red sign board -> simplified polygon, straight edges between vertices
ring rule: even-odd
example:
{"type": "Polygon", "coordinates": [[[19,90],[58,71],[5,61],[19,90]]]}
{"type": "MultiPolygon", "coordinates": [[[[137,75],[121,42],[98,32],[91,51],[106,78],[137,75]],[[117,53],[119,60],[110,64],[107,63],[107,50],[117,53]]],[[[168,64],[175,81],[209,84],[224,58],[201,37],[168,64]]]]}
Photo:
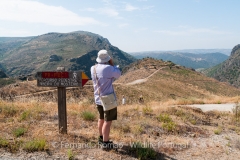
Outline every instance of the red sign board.
{"type": "Polygon", "coordinates": [[[69,78],[69,72],[42,72],[41,75],[42,73],[42,78],[69,78]]]}
{"type": "Polygon", "coordinates": [[[84,86],[89,79],[87,75],[83,72],[82,71],[62,72],[57,71],[59,72],[43,71],[45,72],[37,72],[37,84],[38,86],[47,87],[75,87],[84,86]]]}

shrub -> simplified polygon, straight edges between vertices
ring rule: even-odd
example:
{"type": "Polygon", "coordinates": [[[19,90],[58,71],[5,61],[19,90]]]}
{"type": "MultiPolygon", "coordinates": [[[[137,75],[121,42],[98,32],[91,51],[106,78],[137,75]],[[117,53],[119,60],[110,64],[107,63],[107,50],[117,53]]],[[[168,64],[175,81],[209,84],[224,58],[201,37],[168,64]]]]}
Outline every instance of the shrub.
{"type": "Polygon", "coordinates": [[[95,120],[96,118],[95,114],[89,111],[83,111],[81,114],[81,116],[84,120],[91,121],[95,120]]]}
{"type": "Polygon", "coordinates": [[[135,153],[138,158],[138,159],[142,160],[155,159],[156,159],[157,154],[156,153],[151,146],[145,146],[139,142],[134,142],[131,146],[131,151],[135,153]]]}
{"type": "Polygon", "coordinates": [[[171,117],[167,114],[163,114],[163,115],[160,114],[157,119],[161,122],[166,123],[172,122],[172,121],[171,117]]]}
{"type": "Polygon", "coordinates": [[[29,119],[29,118],[31,115],[29,110],[27,110],[23,112],[20,116],[20,121],[29,119]]]}
{"type": "Polygon", "coordinates": [[[70,149],[67,150],[68,159],[70,160],[74,160],[74,154],[72,150],[70,149]]]}
{"type": "Polygon", "coordinates": [[[45,150],[46,144],[46,140],[42,139],[35,139],[26,143],[25,144],[23,148],[25,150],[28,152],[41,151],[45,150]]]}
{"type": "Polygon", "coordinates": [[[5,117],[14,117],[12,116],[16,115],[17,111],[18,111],[15,106],[11,105],[13,106],[5,105],[7,106],[3,106],[1,110],[3,111],[1,111],[5,117]]]}
{"type": "Polygon", "coordinates": [[[6,147],[10,144],[9,143],[6,139],[0,137],[0,147],[6,147]]]}
{"type": "Polygon", "coordinates": [[[221,134],[222,130],[222,128],[220,126],[218,129],[214,130],[214,133],[218,135],[221,134]]]}
{"type": "Polygon", "coordinates": [[[21,144],[22,146],[23,141],[21,140],[17,141],[16,139],[14,142],[9,144],[8,147],[8,148],[10,151],[11,152],[15,152],[19,151],[21,144]]]}
{"type": "Polygon", "coordinates": [[[142,108],[142,110],[145,115],[150,114],[153,112],[152,108],[150,106],[146,106],[142,108]]]}
{"type": "Polygon", "coordinates": [[[172,121],[170,122],[165,123],[162,125],[163,129],[167,130],[169,132],[173,132],[175,130],[176,126],[176,124],[172,121]]]}
{"type": "Polygon", "coordinates": [[[237,122],[240,121],[240,104],[238,103],[237,102],[235,106],[232,110],[234,114],[234,118],[237,122]]]}
{"type": "Polygon", "coordinates": [[[138,125],[133,128],[133,133],[138,135],[139,134],[145,133],[144,132],[144,130],[142,126],[140,125],[138,125]]]}
{"type": "Polygon", "coordinates": [[[191,119],[189,120],[191,124],[196,125],[197,123],[197,121],[195,119],[191,119]]]}
{"type": "Polygon", "coordinates": [[[125,134],[126,133],[130,132],[130,126],[126,124],[122,126],[122,130],[125,134]]]}
{"type": "Polygon", "coordinates": [[[24,133],[28,130],[25,128],[19,127],[21,128],[15,128],[17,129],[13,130],[13,133],[15,137],[19,137],[23,135],[24,135],[24,133]]]}

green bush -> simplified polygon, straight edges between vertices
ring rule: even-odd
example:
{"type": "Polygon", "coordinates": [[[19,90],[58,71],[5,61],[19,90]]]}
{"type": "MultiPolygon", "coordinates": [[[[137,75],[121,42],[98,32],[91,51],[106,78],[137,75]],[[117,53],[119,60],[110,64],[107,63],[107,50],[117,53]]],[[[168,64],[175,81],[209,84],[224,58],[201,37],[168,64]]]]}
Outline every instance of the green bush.
{"type": "Polygon", "coordinates": [[[13,129],[13,133],[15,137],[19,137],[23,135],[24,135],[27,130],[28,129],[24,128],[20,127],[21,128],[16,128],[14,131],[13,129]]]}
{"type": "Polygon", "coordinates": [[[167,114],[162,115],[160,114],[157,119],[161,122],[166,123],[172,122],[172,121],[171,117],[167,114]]]}
{"type": "Polygon", "coordinates": [[[35,139],[26,143],[25,144],[23,148],[25,151],[29,152],[40,151],[44,151],[46,146],[46,140],[42,139],[35,139]]]}
{"type": "Polygon", "coordinates": [[[131,146],[131,151],[135,153],[138,158],[138,159],[143,160],[156,159],[157,154],[156,153],[151,146],[145,146],[139,142],[134,142],[131,146]]]}
{"type": "Polygon", "coordinates": [[[32,113],[28,110],[27,110],[23,112],[20,117],[20,121],[30,119],[28,118],[32,115],[29,113],[32,113]]]}
{"type": "Polygon", "coordinates": [[[133,133],[137,135],[144,133],[144,128],[140,125],[138,125],[133,128],[133,133]]]}
{"type": "Polygon", "coordinates": [[[95,120],[96,118],[95,114],[89,111],[83,111],[81,114],[81,116],[84,120],[91,121],[95,120]]]}
{"type": "Polygon", "coordinates": [[[175,130],[176,126],[176,124],[172,121],[170,122],[165,123],[162,125],[163,129],[167,130],[169,132],[173,132],[175,130]]]}
{"type": "Polygon", "coordinates": [[[68,159],[70,160],[74,160],[74,156],[75,156],[72,150],[70,149],[67,150],[68,159]]]}
{"type": "Polygon", "coordinates": [[[223,129],[219,128],[215,130],[214,129],[214,133],[218,135],[220,135],[222,131],[222,130],[223,129]]]}
{"type": "Polygon", "coordinates": [[[0,137],[0,147],[6,147],[10,144],[9,143],[6,139],[0,137]]]}
{"type": "Polygon", "coordinates": [[[150,114],[153,112],[152,108],[150,106],[146,106],[142,108],[142,110],[145,115],[150,114]]]}

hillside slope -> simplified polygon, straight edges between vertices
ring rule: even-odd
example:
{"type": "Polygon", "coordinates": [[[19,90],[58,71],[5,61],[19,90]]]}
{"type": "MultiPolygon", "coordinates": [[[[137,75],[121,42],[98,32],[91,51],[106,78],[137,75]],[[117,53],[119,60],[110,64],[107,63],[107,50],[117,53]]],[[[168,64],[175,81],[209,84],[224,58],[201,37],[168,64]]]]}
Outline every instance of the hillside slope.
{"type": "Polygon", "coordinates": [[[31,38],[32,39],[17,47],[12,47],[12,49],[5,52],[3,57],[0,62],[9,76],[13,76],[25,74],[29,74],[44,70],[55,70],[59,66],[64,66],[68,70],[76,70],[83,69],[89,75],[90,66],[94,64],[98,51],[102,49],[107,49],[112,57],[113,56],[115,63],[122,66],[127,65],[136,60],[131,56],[115,47],[111,45],[109,41],[101,36],[93,33],[81,31],[66,33],[50,33],[31,38]]]}
{"type": "Polygon", "coordinates": [[[216,96],[222,96],[231,97],[240,94],[240,90],[225,83],[220,82],[212,78],[210,78],[200,73],[184,67],[177,66],[170,62],[166,62],[159,60],[155,60],[150,58],[146,58],[136,62],[127,70],[125,74],[118,79],[115,83],[118,84],[126,84],[132,81],[146,77],[154,73],[146,82],[133,85],[118,85],[116,89],[119,95],[126,95],[131,102],[137,102],[140,95],[144,96],[146,101],[160,101],[170,99],[203,99],[205,98],[210,99],[216,96]]]}
{"type": "Polygon", "coordinates": [[[239,87],[240,85],[240,77],[239,79],[240,72],[239,67],[240,69],[240,44],[237,44],[232,50],[230,57],[225,61],[218,65],[208,69],[204,71],[205,74],[218,80],[223,82],[227,82],[236,87],[239,87]]]}
{"type": "MultiPolygon", "coordinates": [[[[184,67],[174,65],[173,63],[159,60],[155,60],[151,58],[147,58],[135,62],[123,70],[123,75],[119,79],[114,82],[115,89],[120,104],[122,95],[125,95],[128,103],[138,103],[139,97],[142,95],[146,103],[147,102],[155,101],[176,100],[181,100],[185,101],[198,100],[202,103],[204,99],[212,100],[217,97],[233,97],[240,94],[240,90],[226,83],[220,82],[212,78],[207,77],[200,73],[184,67]],[[130,83],[135,81],[137,81],[141,83],[130,83]]],[[[42,91],[46,91],[55,89],[56,88],[38,87],[36,85],[36,81],[32,82],[22,82],[14,84],[1,88],[0,93],[3,99],[16,96],[28,94],[28,97],[35,96],[45,97],[44,99],[49,100],[47,101],[56,100],[57,95],[55,90],[55,92],[50,91],[41,93],[42,91]]],[[[79,99],[83,98],[92,99],[91,101],[93,102],[93,90],[92,83],[90,80],[82,89],[76,88],[69,88],[67,94],[69,99],[75,98],[79,99]]]]}

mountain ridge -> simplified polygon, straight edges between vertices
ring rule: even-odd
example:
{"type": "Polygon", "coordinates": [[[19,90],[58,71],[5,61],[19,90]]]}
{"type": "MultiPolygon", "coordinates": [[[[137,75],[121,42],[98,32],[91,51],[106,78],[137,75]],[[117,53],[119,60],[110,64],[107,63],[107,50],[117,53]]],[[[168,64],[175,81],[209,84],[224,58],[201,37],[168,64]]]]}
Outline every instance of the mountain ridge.
{"type": "Polygon", "coordinates": [[[170,52],[140,52],[132,54],[134,56],[139,59],[146,57],[152,57],[157,59],[161,59],[165,61],[171,61],[179,65],[184,66],[191,68],[197,69],[202,68],[208,68],[216,65],[222,62],[228,58],[228,56],[224,54],[220,53],[212,53],[198,54],[188,53],[174,52],[168,51],[170,52]]]}
{"type": "Polygon", "coordinates": [[[75,32],[65,33],[61,33],[53,32],[33,37],[24,42],[19,45],[7,50],[4,54],[4,56],[0,59],[0,63],[3,67],[6,72],[9,76],[32,74],[42,70],[55,70],[59,66],[65,67],[68,71],[76,69],[83,69],[90,76],[89,72],[90,68],[82,67],[73,60],[76,59],[80,59],[83,55],[95,53],[92,57],[87,56],[91,59],[87,59],[81,60],[85,62],[87,61],[89,65],[94,65],[96,61],[97,51],[104,49],[108,50],[110,55],[113,57],[115,64],[119,64],[121,66],[125,66],[136,60],[132,56],[114,46],[105,38],[97,34],[89,32],[83,31],[77,31],[75,32]],[[14,66],[11,65],[14,64],[14,66]]]}

